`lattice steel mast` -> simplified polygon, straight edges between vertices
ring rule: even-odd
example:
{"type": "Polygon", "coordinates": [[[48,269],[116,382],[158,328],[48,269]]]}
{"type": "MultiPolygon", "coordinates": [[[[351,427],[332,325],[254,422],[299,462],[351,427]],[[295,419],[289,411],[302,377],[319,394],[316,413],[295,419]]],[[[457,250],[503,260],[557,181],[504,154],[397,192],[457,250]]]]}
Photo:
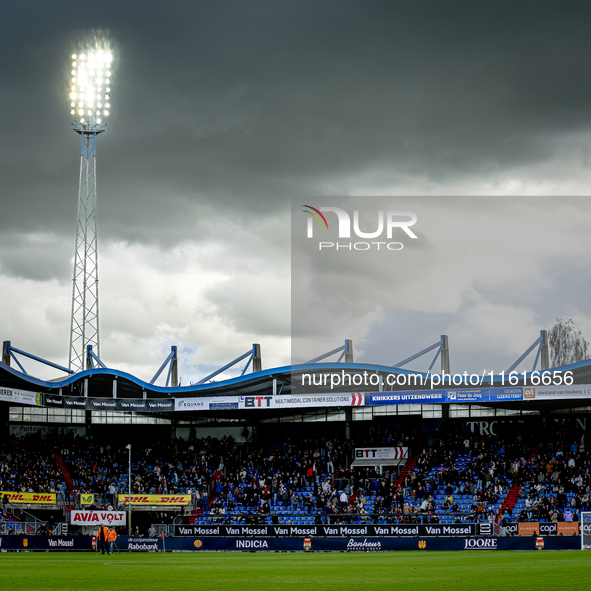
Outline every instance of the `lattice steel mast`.
{"type": "Polygon", "coordinates": [[[87,346],[91,345],[96,355],[100,357],[98,276],[97,208],[96,155],[96,137],[107,129],[103,119],[109,114],[111,53],[104,49],[94,48],[72,56],[71,101],[71,113],[74,117],[73,128],[81,136],[81,148],[78,207],[74,261],[69,357],[69,368],[76,371],[84,370],[87,346]]]}

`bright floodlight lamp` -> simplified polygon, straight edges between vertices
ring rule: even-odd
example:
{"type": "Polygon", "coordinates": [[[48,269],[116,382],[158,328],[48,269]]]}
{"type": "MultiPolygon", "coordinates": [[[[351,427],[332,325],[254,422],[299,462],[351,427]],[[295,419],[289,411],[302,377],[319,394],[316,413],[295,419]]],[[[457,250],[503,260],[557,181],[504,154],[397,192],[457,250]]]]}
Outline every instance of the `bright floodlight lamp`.
{"type": "Polygon", "coordinates": [[[105,119],[109,116],[110,108],[112,53],[105,49],[91,49],[72,56],[72,66],[70,84],[70,104],[74,130],[80,133],[99,133],[105,130],[105,119]]]}
{"type": "Polygon", "coordinates": [[[96,217],[96,140],[98,134],[106,131],[106,121],[111,109],[110,100],[111,88],[112,54],[105,46],[88,47],[71,56],[71,72],[69,94],[69,103],[73,128],[81,137],[81,144],[78,211],[74,263],[69,358],[69,368],[75,371],[85,370],[90,364],[87,354],[90,345],[95,355],[100,356],[99,337],[98,270],[97,222],[96,217]]]}

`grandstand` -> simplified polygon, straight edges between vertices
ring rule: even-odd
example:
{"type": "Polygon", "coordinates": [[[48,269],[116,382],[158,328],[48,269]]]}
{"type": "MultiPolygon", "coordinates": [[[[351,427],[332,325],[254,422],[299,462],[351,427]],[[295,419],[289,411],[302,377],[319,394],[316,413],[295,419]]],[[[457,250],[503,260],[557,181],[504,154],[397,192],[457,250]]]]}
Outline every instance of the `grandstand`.
{"type": "MultiPolygon", "coordinates": [[[[538,346],[535,364],[542,357],[542,371],[516,373],[484,376],[477,388],[467,375],[436,388],[428,385],[429,376],[400,367],[423,351],[392,367],[353,363],[351,342],[305,364],[263,370],[259,344],[236,360],[251,356],[241,376],[216,382],[204,380],[184,387],[176,383],[176,346],[150,383],[105,366],[89,348],[87,370],[45,382],[10,364],[17,353],[42,361],[5,342],[0,370],[0,420],[2,427],[0,470],[1,510],[0,533],[89,535],[97,528],[87,520],[112,512],[124,533],[141,537],[197,535],[230,537],[238,532],[255,532],[263,536],[302,535],[329,537],[348,532],[380,536],[440,534],[503,537],[535,533],[577,535],[581,513],[589,509],[591,492],[590,455],[585,443],[589,405],[591,360],[549,370],[545,331],[517,363],[538,346]],[[331,373],[341,377],[371,376],[372,382],[354,388],[331,389],[325,377],[331,373]],[[172,385],[156,386],[156,380],[168,363],[172,385]],[[326,362],[325,357],[341,352],[345,362],[326,362]],[[253,361],[253,373],[244,373],[253,361]],[[311,376],[305,388],[303,374],[311,376]]],[[[447,336],[424,351],[437,350],[443,360],[439,379],[448,374],[447,336]]]]}
{"type": "Polygon", "coordinates": [[[129,468],[125,443],[131,437],[133,448],[131,468],[132,495],[184,495],[188,500],[176,506],[133,506],[132,530],[143,536],[164,532],[173,536],[178,525],[206,526],[252,525],[289,526],[409,524],[433,525],[474,524],[489,534],[504,535],[506,526],[515,523],[574,523],[589,506],[590,486],[590,456],[584,445],[587,408],[554,418],[552,412],[496,418],[498,435],[480,434],[481,421],[461,419],[426,420],[416,415],[380,415],[369,421],[306,422],[254,420],[245,410],[230,424],[222,419],[202,424],[209,431],[228,432],[228,425],[238,424],[232,434],[249,426],[256,436],[248,439],[230,436],[199,438],[200,424],[172,427],[172,422],[166,424],[117,426],[91,422],[84,434],[63,430],[56,424],[26,422],[33,433],[16,438],[18,424],[5,424],[0,465],[0,489],[10,497],[3,497],[1,533],[38,532],[58,525],[70,533],[89,533],[89,529],[69,523],[69,513],[83,508],[127,510],[129,468]],[[353,468],[356,447],[407,446],[411,450],[408,462],[393,468],[377,466],[353,468]],[[32,503],[29,495],[56,495],[52,502],[32,503]],[[81,505],[83,495],[94,494],[92,506],[81,505]]]}

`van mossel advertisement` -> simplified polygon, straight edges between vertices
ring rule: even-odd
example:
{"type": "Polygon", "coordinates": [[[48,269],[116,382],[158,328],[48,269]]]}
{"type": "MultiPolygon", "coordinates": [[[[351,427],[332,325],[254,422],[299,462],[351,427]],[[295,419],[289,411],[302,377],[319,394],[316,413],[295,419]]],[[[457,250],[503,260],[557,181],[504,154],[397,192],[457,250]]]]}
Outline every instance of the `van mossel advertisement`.
{"type": "Polygon", "coordinates": [[[408,536],[472,536],[476,534],[476,525],[472,524],[436,525],[411,524],[381,525],[309,525],[302,526],[294,525],[265,525],[257,526],[235,525],[179,525],[175,526],[175,536],[204,537],[242,536],[283,537],[305,536],[320,537],[367,536],[383,536],[387,537],[408,536]]]}

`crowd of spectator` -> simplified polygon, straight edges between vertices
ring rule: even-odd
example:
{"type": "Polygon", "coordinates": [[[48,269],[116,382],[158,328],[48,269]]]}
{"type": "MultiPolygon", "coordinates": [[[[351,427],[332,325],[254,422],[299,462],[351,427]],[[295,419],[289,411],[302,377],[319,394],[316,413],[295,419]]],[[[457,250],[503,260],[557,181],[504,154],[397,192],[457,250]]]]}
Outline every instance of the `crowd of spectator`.
{"type": "Polygon", "coordinates": [[[38,436],[31,435],[26,438],[18,438],[12,437],[0,442],[0,491],[40,493],[56,493],[57,483],[64,480],[59,467],[53,458],[50,450],[46,442],[38,436]]]}
{"type": "MultiPolygon", "coordinates": [[[[360,435],[346,439],[318,433],[280,441],[269,440],[238,444],[231,438],[198,438],[193,430],[188,440],[165,438],[134,438],[132,449],[132,494],[191,494],[191,508],[219,523],[240,519],[271,522],[283,513],[296,511],[316,521],[329,518],[331,522],[365,521],[438,523],[443,517],[457,522],[495,520],[507,492],[516,485],[520,485],[520,501],[513,513],[504,512],[504,520],[570,520],[591,506],[591,457],[580,434],[575,438],[570,427],[553,425],[546,430],[506,428],[495,436],[462,431],[458,422],[447,422],[424,428],[412,423],[406,426],[382,426],[372,423],[360,435]],[[402,479],[397,477],[396,467],[353,469],[353,448],[367,446],[408,446],[417,463],[402,479]]],[[[104,507],[118,505],[118,495],[128,493],[128,449],[120,437],[67,438],[52,442],[73,477],[73,489],[67,501],[72,503],[76,493],[95,493],[104,507]]],[[[0,490],[26,492],[56,492],[56,482],[64,480],[47,442],[37,437],[7,439],[0,444],[0,490]]]]}

